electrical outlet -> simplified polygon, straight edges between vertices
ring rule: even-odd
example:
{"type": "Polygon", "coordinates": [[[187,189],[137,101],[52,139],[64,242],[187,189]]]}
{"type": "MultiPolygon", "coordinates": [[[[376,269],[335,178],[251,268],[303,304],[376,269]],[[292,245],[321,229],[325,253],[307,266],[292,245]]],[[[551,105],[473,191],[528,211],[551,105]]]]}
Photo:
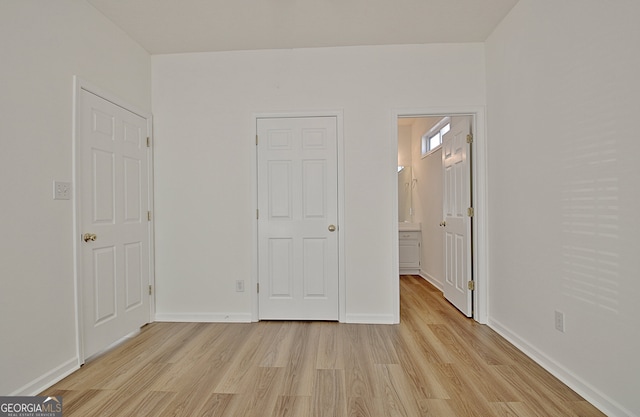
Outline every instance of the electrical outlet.
{"type": "Polygon", "coordinates": [[[564,313],[559,311],[555,311],[555,329],[559,331],[564,333],[565,331],[565,320],[564,313]]]}
{"type": "Polygon", "coordinates": [[[244,292],[244,281],[242,280],[236,280],[236,292],[244,292]]]}
{"type": "Polygon", "coordinates": [[[54,181],[54,200],[71,200],[71,183],[68,182],[54,181]]]}

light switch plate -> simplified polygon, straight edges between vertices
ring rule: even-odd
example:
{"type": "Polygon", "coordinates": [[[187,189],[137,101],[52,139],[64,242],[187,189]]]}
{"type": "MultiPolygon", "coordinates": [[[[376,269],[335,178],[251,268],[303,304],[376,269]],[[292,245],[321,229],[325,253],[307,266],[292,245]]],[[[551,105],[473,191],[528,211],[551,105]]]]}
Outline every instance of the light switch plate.
{"type": "Polygon", "coordinates": [[[54,181],[54,200],[71,200],[71,183],[68,182],[54,181]]]}

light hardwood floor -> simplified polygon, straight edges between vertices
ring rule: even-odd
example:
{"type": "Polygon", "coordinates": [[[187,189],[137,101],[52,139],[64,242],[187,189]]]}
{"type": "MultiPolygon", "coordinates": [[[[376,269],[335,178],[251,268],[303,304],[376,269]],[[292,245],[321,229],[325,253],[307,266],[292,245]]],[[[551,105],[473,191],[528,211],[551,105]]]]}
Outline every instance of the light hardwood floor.
{"type": "Polygon", "coordinates": [[[517,417],[587,417],[604,415],[490,329],[464,317],[444,299],[439,291],[419,277],[403,276],[401,280],[401,325],[362,325],[327,322],[287,322],[267,321],[249,324],[205,323],[153,323],[144,327],[139,335],[94,360],[41,395],[63,395],[64,417],[117,416],[193,416],[319,417],[323,416],[420,417],[512,416],[517,417]]]}

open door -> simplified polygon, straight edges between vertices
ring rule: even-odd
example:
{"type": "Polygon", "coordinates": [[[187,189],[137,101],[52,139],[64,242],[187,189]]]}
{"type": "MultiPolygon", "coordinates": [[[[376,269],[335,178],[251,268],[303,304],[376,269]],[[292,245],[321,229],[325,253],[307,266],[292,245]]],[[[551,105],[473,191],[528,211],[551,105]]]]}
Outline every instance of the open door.
{"type": "Polygon", "coordinates": [[[149,170],[150,150],[148,146],[148,119],[85,89],[80,90],[78,108],[79,131],[77,136],[78,204],[80,243],[79,281],[80,295],[82,360],[97,353],[150,321],[150,263],[151,249],[149,208],[151,191],[149,170]]]}
{"type": "Polygon", "coordinates": [[[444,236],[445,268],[444,297],[468,317],[472,317],[473,313],[472,299],[473,281],[471,252],[471,226],[473,211],[471,204],[471,160],[472,116],[456,116],[451,119],[451,130],[443,136],[443,167],[444,171],[443,206],[444,221],[442,225],[445,231],[444,236]]]}

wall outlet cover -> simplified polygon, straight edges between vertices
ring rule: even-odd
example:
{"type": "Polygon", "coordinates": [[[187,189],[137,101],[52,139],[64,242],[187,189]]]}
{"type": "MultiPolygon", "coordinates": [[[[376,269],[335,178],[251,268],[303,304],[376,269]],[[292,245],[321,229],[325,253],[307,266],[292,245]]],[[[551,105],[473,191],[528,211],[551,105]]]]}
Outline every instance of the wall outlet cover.
{"type": "Polygon", "coordinates": [[[564,333],[565,331],[565,320],[564,313],[559,311],[555,311],[555,329],[559,331],[564,333]]]}

